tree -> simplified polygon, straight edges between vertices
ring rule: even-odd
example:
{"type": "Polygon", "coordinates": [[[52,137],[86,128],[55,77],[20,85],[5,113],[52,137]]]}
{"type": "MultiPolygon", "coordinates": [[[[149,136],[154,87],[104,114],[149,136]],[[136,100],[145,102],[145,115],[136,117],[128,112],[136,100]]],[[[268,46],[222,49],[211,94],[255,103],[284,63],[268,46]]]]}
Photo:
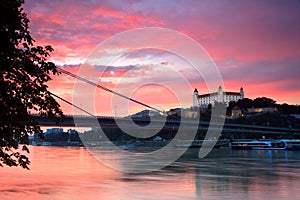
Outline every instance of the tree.
{"type": "Polygon", "coordinates": [[[41,132],[40,127],[29,113],[30,110],[33,110],[41,115],[52,117],[57,116],[62,116],[62,112],[59,105],[51,95],[46,84],[51,79],[50,74],[58,74],[56,67],[53,62],[47,62],[46,59],[53,50],[51,46],[34,46],[35,41],[31,36],[29,30],[29,20],[22,7],[24,0],[0,0],[0,166],[6,165],[11,166],[21,166],[28,169],[30,162],[25,153],[30,151],[27,146],[28,142],[28,135],[41,132]],[[21,150],[18,148],[22,146],[21,150]]]}
{"type": "Polygon", "coordinates": [[[276,102],[277,101],[275,101],[272,99],[265,97],[261,97],[254,99],[253,103],[254,107],[259,108],[270,107],[274,107],[276,102]]]}
{"type": "Polygon", "coordinates": [[[238,100],[237,104],[240,108],[245,110],[245,109],[253,107],[253,100],[248,98],[244,98],[239,100],[238,100]]]}

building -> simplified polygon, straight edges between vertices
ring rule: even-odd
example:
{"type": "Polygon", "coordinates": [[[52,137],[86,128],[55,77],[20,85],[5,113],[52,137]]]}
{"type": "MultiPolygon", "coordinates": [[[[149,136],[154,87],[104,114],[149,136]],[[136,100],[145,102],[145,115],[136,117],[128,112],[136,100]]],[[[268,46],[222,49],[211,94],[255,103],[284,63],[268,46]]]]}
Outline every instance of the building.
{"type": "Polygon", "coordinates": [[[240,92],[229,92],[223,91],[222,87],[220,86],[219,85],[218,91],[213,93],[201,94],[200,95],[197,89],[194,90],[193,97],[193,106],[196,107],[201,108],[199,109],[207,108],[210,103],[213,107],[215,103],[215,102],[224,103],[228,106],[230,101],[237,101],[244,98],[244,91],[242,87],[240,88],[240,92]]]}
{"type": "Polygon", "coordinates": [[[145,110],[141,111],[135,114],[131,115],[132,118],[143,118],[154,117],[161,116],[159,112],[151,110],[145,110]]]}
{"type": "Polygon", "coordinates": [[[59,133],[63,132],[63,128],[50,128],[49,130],[48,128],[44,134],[46,135],[52,133],[59,133]]]}
{"type": "Polygon", "coordinates": [[[232,119],[236,119],[242,116],[242,112],[240,108],[238,106],[234,106],[236,107],[233,107],[231,113],[231,117],[232,119]]]}
{"type": "Polygon", "coordinates": [[[165,115],[169,116],[174,115],[179,116],[184,118],[188,118],[192,119],[199,118],[199,114],[200,114],[198,110],[185,109],[181,108],[173,108],[175,109],[171,109],[165,113],[167,114],[165,115]]]}
{"type": "Polygon", "coordinates": [[[247,111],[249,113],[261,113],[274,112],[278,112],[277,108],[275,107],[269,107],[261,108],[257,108],[251,107],[253,108],[248,108],[247,111]]]}

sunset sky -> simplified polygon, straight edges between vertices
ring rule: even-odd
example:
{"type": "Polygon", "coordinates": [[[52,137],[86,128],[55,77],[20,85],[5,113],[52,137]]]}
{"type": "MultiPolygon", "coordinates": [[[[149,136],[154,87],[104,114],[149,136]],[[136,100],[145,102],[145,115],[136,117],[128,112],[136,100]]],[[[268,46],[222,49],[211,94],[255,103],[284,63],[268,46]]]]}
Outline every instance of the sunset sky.
{"type": "MultiPolygon", "coordinates": [[[[244,88],[246,97],[253,98],[264,96],[269,97],[280,103],[299,104],[300,98],[300,0],[277,0],[230,0],[226,1],[218,0],[147,1],[139,0],[126,1],[74,0],[59,0],[45,1],[26,0],[24,6],[30,20],[30,31],[38,46],[50,44],[54,49],[50,60],[74,73],[85,69],[84,62],[88,55],[102,42],[116,34],[135,28],[154,27],[168,28],[182,33],[199,43],[215,63],[221,73],[226,91],[239,91],[240,87],[244,88]]],[[[132,97],[155,106],[164,110],[179,106],[188,107],[192,105],[192,90],[187,92],[178,76],[172,74],[172,70],[176,69],[188,77],[191,88],[197,87],[201,94],[209,92],[202,79],[193,78],[194,74],[189,65],[185,60],[167,51],[151,49],[141,49],[125,55],[103,70],[103,74],[99,83],[111,89],[118,87],[125,89],[135,84],[140,84],[132,94],[132,97]],[[176,91],[161,86],[166,82],[175,87],[176,91]],[[185,98],[178,101],[177,93],[183,94],[185,98]]],[[[124,104],[119,102],[113,103],[111,95],[104,91],[97,89],[95,97],[97,115],[125,115],[121,109],[124,104]]],[[[73,89],[75,80],[65,75],[60,75],[49,82],[49,90],[72,102],[74,92],[73,89]]],[[[79,106],[89,110],[91,106],[88,99],[81,96],[81,102],[79,106]]],[[[72,113],[72,108],[60,101],[63,110],[67,113],[72,113]]],[[[129,114],[144,108],[130,104],[129,114]]],[[[157,36],[157,41],[164,43],[165,38],[157,36]]],[[[88,73],[96,74],[103,68],[99,68],[88,73]]],[[[119,51],[118,47],[113,51],[119,51]]],[[[92,69],[86,67],[87,71],[92,69]]],[[[132,44],[128,43],[128,48],[132,44]]]]}

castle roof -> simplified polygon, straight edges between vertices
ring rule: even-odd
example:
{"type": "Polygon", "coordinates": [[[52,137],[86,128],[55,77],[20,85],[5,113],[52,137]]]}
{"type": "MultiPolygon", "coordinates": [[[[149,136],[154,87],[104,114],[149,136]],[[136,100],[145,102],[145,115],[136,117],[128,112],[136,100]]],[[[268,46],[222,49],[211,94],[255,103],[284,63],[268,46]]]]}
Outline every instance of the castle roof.
{"type": "Polygon", "coordinates": [[[215,92],[214,93],[210,93],[198,95],[198,98],[208,97],[211,96],[216,95],[219,93],[215,92]]]}
{"type": "Polygon", "coordinates": [[[240,96],[240,92],[223,92],[223,94],[228,95],[236,95],[240,96]]]}

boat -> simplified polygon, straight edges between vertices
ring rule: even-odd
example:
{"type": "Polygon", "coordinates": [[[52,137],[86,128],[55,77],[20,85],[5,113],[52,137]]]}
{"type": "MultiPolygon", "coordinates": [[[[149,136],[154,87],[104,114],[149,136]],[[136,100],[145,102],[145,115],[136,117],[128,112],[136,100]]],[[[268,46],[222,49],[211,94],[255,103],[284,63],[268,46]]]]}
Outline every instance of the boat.
{"type": "Polygon", "coordinates": [[[300,140],[288,139],[281,139],[279,140],[259,140],[243,141],[231,142],[230,146],[231,146],[232,149],[247,150],[300,150],[300,140]]]}
{"type": "Polygon", "coordinates": [[[286,150],[300,150],[300,140],[292,139],[283,139],[282,141],[286,143],[286,150]]]}
{"type": "Polygon", "coordinates": [[[229,142],[228,140],[176,140],[174,144],[176,147],[193,148],[199,148],[203,146],[204,145],[208,147],[211,146],[213,146],[213,148],[219,148],[223,146],[228,146],[229,142]]]}
{"type": "Polygon", "coordinates": [[[252,140],[250,141],[243,141],[231,142],[231,147],[232,149],[243,150],[284,150],[286,147],[286,143],[280,141],[274,140],[252,140]]]}

